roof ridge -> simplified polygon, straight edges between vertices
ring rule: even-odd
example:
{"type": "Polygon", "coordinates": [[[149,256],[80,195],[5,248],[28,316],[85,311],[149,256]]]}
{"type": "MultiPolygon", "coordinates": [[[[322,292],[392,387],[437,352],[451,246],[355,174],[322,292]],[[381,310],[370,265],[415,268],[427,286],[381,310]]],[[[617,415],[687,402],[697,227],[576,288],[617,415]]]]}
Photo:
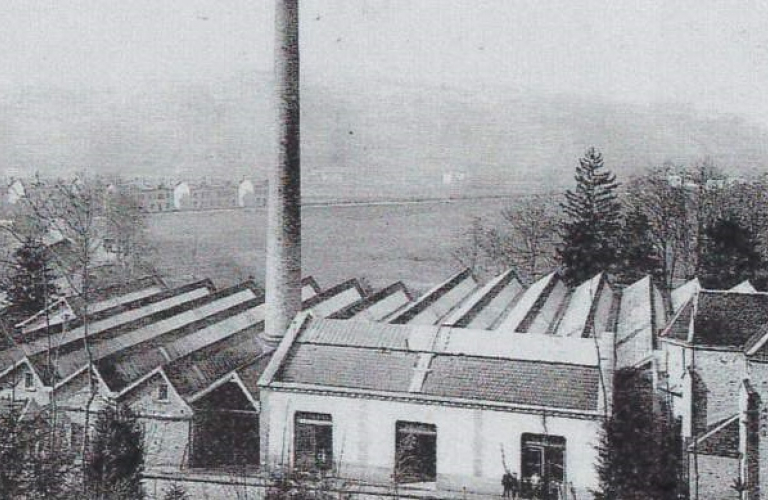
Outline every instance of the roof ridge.
{"type": "MultiPolygon", "coordinates": [[[[166,309],[159,310],[123,323],[89,334],[89,339],[109,340],[119,337],[124,334],[170,318],[217,301],[243,291],[250,286],[236,285],[238,286],[228,288],[181,303],[172,306],[166,309]]],[[[59,354],[77,351],[79,342],[83,337],[75,337],[56,345],[59,354]]],[[[35,356],[47,352],[47,348],[31,355],[35,356]]],[[[260,300],[257,298],[249,300],[260,300]]]]}
{"type": "Polygon", "coordinates": [[[389,320],[388,323],[398,324],[402,324],[406,323],[426,309],[440,298],[447,294],[451,290],[466,279],[471,277],[471,269],[467,268],[449,278],[449,279],[442,282],[431,289],[425,294],[417,299],[401,312],[389,320]]]}
{"type": "MultiPolygon", "coordinates": [[[[491,286],[486,293],[482,294],[460,318],[450,324],[450,326],[465,327],[489,304],[504,290],[515,280],[522,287],[516,272],[512,269],[509,269],[494,280],[496,283],[491,282],[491,286]]],[[[477,288],[473,294],[484,290],[487,285],[477,288]]],[[[466,298],[469,299],[472,294],[466,298]]],[[[448,318],[449,314],[444,317],[448,318]]]]}
{"type": "MultiPolygon", "coordinates": [[[[513,331],[527,333],[530,328],[554,289],[560,281],[559,277],[555,273],[551,273],[546,285],[540,292],[533,303],[528,310],[525,315],[513,331]]],[[[566,288],[566,293],[568,294],[572,291],[566,288]]]]}
{"type": "Polygon", "coordinates": [[[385,298],[390,296],[397,292],[402,290],[410,298],[410,294],[402,281],[398,281],[367,296],[364,296],[351,304],[331,314],[327,319],[350,319],[361,312],[364,311],[385,298]]]}
{"type": "MultiPolygon", "coordinates": [[[[109,308],[93,313],[87,315],[89,322],[99,321],[122,313],[127,311],[163,301],[178,296],[183,295],[199,288],[205,287],[214,293],[213,285],[210,279],[200,280],[167,290],[123,304],[119,304],[109,308]]],[[[23,335],[26,336],[45,330],[44,335],[63,332],[64,324],[60,323],[47,328],[44,326],[24,333],[23,335]]],[[[85,319],[82,315],[67,323],[68,330],[79,328],[84,325],[85,319]]],[[[33,339],[22,343],[29,344],[39,339],[33,339]]]]}
{"type": "MultiPolygon", "coordinates": [[[[103,360],[115,357],[132,349],[137,349],[159,341],[163,340],[162,346],[164,346],[193,334],[204,329],[215,325],[249,310],[254,309],[263,304],[259,299],[251,299],[226,308],[195,319],[183,325],[164,332],[140,342],[133,344],[114,353],[101,357],[96,360],[97,364],[103,360]]],[[[165,319],[170,319],[174,316],[172,316],[165,319]]]]}
{"type": "Polygon", "coordinates": [[[351,288],[356,288],[362,297],[366,296],[359,283],[356,278],[352,278],[343,282],[321,292],[303,301],[302,308],[304,309],[313,307],[329,298],[339,294],[351,288]]]}

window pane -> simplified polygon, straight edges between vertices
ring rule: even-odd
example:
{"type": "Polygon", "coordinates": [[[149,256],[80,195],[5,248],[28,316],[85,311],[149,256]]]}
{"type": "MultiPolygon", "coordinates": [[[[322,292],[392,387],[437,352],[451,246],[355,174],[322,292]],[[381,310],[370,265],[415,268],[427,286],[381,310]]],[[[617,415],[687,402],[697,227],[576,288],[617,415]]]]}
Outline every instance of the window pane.
{"type": "Polygon", "coordinates": [[[432,482],[436,480],[436,453],[437,431],[435,425],[412,422],[396,422],[396,431],[395,476],[398,482],[432,482]]]}
{"type": "Polygon", "coordinates": [[[538,434],[526,434],[521,437],[521,476],[524,494],[532,495],[539,494],[548,489],[557,489],[566,479],[565,463],[565,453],[566,441],[563,437],[538,434]]]}
{"type": "Polygon", "coordinates": [[[333,464],[333,452],[332,423],[331,416],[326,414],[302,413],[295,414],[294,460],[296,467],[311,470],[317,469],[322,470],[331,469],[333,464]]]}

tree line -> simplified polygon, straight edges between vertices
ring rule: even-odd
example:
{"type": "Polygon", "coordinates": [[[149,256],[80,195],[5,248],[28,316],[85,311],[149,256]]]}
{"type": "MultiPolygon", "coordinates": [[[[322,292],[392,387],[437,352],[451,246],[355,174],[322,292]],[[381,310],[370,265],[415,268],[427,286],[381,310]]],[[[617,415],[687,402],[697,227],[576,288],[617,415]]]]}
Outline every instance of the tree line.
{"type": "MultiPolygon", "coordinates": [[[[89,306],[95,290],[107,280],[112,284],[126,282],[136,276],[146,274],[146,256],[151,253],[146,234],[144,216],[132,201],[118,194],[105,199],[99,181],[81,176],[67,181],[59,180],[43,191],[31,191],[12,207],[5,206],[0,234],[0,287],[5,293],[8,304],[0,315],[3,343],[6,347],[25,340],[16,325],[20,321],[49,308],[62,296],[79,298],[82,305],[80,313],[84,329],[83,343],[92,365],[89,334],[89,306]]],[[[143,434],[137,416],[125,407],[108,402],[96,406],[97,390],[93,369],[87,371],[89,395],[84,409],[85,424],[77,427],[59,411],[55,391],[50,391],[50,402],[42,408],[35,403],[12,399],[0,401],[0,487],[0,498],[48,498],[125,499],[144,498],[141,476],[144,465],[143,434]]],[[[53,365],[45,367],[54,374],[53,365]]],[[[49,361],[58,357],[54,352],[49,361]]]]}
{"type": "Polygon", "coordinates": [[[725,290],[749,279],[756,288],[765,289],[768,284],[766,261],[768,257],[768,178],[729,180],[722,170],[706,159],[690,167],[669,165],[648,170],[621,183],[605,165],[602,154],[596,148],[589,148],[575,167],[575,187],[564,192],[524,197],[502,211],[496,221],[476,219],[463,235],[463,242],[453,254],[462,265],[472,268],[480,278],[491,276],[511,266],[530,281],[557,269],[566,281],[573,284],[579,283],[601,272],[608,272],[618,284],[627,284],[646,275],[654,276],[659,284],[669,289],[684,280],[697,276],[704,287],[725,290]]]}

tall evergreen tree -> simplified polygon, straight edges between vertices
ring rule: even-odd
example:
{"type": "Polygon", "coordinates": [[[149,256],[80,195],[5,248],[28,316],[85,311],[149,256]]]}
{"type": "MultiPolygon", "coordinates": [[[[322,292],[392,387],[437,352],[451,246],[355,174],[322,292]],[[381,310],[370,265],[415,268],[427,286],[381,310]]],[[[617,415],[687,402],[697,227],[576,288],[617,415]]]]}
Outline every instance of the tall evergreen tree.
{"type": "Polygon", "coordinates": [[[58,293],[54,274],[50,264],[50,255],[46,247],[39,238],[28,237],[21,246],[13,254],[13,260],[11,269],[9,273],[7,291],[9,300],[13,305],[13,313],[20,319],[31,316],[44,308],[58,293]]]}
{"type": "Polygon", "coordinates": [[[766,282],[766,265],[759,250],[759,241],[750,229],[741,224],[735,217],[728,217],[718,220],[705,228],[700,257],[698,273],[703,286],[715,289],[727,289],[749,278],[759,288],[764,289],[766,282]]]}
{"type": "Polygon", "coordinates": [[[141,480],[141,475],[144,469],[144,437],[142,428],[135,414],[128,408],[122,405],[116,407],[107,406],[99,412],[95,427],[95,433],[86,455],[85,484],[88,499],[99,500],[105,499],[116,500],[131,500],[144,498],[144,492],[141,480]]]}
{"type": "Polygon", "coordinates": [[[619,260],[618,251],[619,246],[618,235],[621,228],[621,207],[616,191],[619,185],[614,175],[604,168],[602,154],[594,148],[589,148],[584,157],[579,160],[575,175],[576,185],[575,189],[566,191],[566,200],[561,206],[567,218],[561,225],[562,244],[558,250],[558,255],[566,281],[575,284],[583,281],[602,271],[612,271],[619,260]]]}

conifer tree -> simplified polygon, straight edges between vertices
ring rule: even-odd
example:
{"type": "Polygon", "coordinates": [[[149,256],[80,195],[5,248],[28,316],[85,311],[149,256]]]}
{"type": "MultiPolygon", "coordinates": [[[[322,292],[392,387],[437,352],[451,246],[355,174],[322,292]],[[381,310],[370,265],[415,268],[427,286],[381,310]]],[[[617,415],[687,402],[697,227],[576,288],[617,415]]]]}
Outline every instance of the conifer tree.
{"type": "Polygon", "coordinates": [[[13,262],[9,274],[7,291],[9,300],[13,306],[14,315],[21,319],[33,315],[46,307],[46,301],[50,304],[52,298],[57,296],[58,290],[55,284],[55,277],[50,264],[50,256],[46,247],[38,238],[28,237],[21,246],[13,254],[13,262]]]}
{"type": "Polygon", "coordinates": [[[619,260],[618,252],[619,248],[618,234],[621,228],[621,207],[616,191],[619,185],[614,175],[604,168],[602,154],[594,148],[589,148],[576,168],[576,188],[565,193],[566,200],[561,206],[567,219],[561,224],[562,245],[558,249],[558,255],[565,280],[572,284],[577,284],[590,278],[601,271],[612,271],[619,260]]]}
{"type": "Polygon", "coordinates": [[[144,437],[142,428],[135,414],[128,408],[122,405],[114,407],[108,405],[99,412],[95,427],[95,433],[86,457],[85,478],[85,488],[89,499],[131,500],[145,498],[141,478],[144,468],[144,437]]]}

